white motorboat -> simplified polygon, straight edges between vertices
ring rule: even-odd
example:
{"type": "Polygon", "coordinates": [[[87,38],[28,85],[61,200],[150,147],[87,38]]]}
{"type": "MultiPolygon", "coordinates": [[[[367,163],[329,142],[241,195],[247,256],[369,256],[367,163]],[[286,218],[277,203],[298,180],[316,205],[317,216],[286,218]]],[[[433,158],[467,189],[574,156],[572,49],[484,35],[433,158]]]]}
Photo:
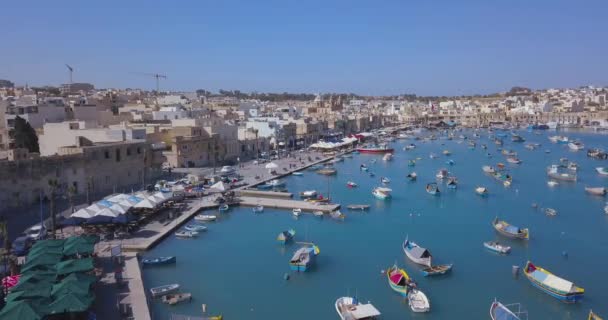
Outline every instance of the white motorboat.
{"type": "Polygon", "coordinates": [[[372,194],[377,198],[383,200],[390,198],[391,196],[392,189],[383,187],[378,187],[374,189],[373,188],[372,194]]]}
{"type": "Polygon", "coordinates": [[[419,313],[430,312],[430,304],[429,300],[425,294],[421,291],[417,289],[413,289],[408,293],[407,300],[408,298],[408,303],[413,312],[419,313]]]}
{"type": "Polygon", "coordinates": [[[335,305],[336,310],[339,315],[341,320],[368,320],[377,319],[381,314],[371,303],[363,304],[358,302],[356,298],[352,297],[341,297],[336,300],[335,305]]]}
{"type": "Polygon", "coordinates": [[[217,219],[217,216],[215,215],[211,215],[197,214],[194,219],[197,221],[213,221],[217,219]]]}
{"type": "Polygon", "coordinates": [[[606,168],[602,167],[599,167],[595,168],[599,175],[604,176],[608,176],[608,170],[606,168]]]}
{"type": "Polygon", "coordinates": [[[382,176],[381,181],[383,184],[388,184],[390,183],[390,179],[385,177],[383,177],[382,176]]]}
{"type": "Polygon", "coordinates": [[[569,149],[573,151],[578,151],[584,149],[584,145],[580,142],[579,141],[569,142],[568,145],[569,149]]]}
{"type": "Polygon", "coordinates": [[[297,217],[298,216],[302,213],[302,209],[298,208],[294,208],[292,211],[292,214],[297,217]]]}
{"type": "Polygon", "coordinates": [[[195,231],[191,231],[182,230],[175,232],[175,234],[176,237],[185,238],[193,238],[197,236],[199,232],[195,231]]]}
{"type": "Polygon", "coordinates": [[[264,207],[260,205],[255,206],[252,210],[255,213],[262,213],[264,211],[264,207]]]}
{"type": "Polygon", "coordinates": [[[323,211],[317,210],[318,211],[313,211],[313,215],[319,217],[323,217],[324,213],[323,211]]]}
{"type": "Polygon", "coordinates": [[[550,187],[554,187],[558,185],[559,183],[555,181],[551,180],[547,182],[547,185],[550,187]]]}
{"type": "Polygon", "coordinates": [[[184,229],[188,231],[193,231],[197,232],[206,231],[207,229],[207,227],[199,224],[189,224],[185,226],[184,229]]]}
{"type": "Polygon", "coordinates": [[[383,160],[386,161],[391,161],[393,157],[392,153],[387,153],[383,156],[383,160]]]}
{"type": "Polygon", "coordinates": [[[274,179],[270,181],[266,184],[272,187],[280,187],[286,184],[285,183],[285,182],[279,179],[274,179]]]}
{"type": "Polygon", "coordinates": [[[307,191],[300,192],[300,197],[305,198],[311,198],[317,196],[317,191],[315,190],[305,190],[307,191]]]}
{"type": "Polygon", "coordinates": [[[179,284],[168,284],[170,285],[165,285],[157,287],[152,288],[150,289],[152,297],[160,297],[174,292],[178,290],[180,286],[179,284]]]}

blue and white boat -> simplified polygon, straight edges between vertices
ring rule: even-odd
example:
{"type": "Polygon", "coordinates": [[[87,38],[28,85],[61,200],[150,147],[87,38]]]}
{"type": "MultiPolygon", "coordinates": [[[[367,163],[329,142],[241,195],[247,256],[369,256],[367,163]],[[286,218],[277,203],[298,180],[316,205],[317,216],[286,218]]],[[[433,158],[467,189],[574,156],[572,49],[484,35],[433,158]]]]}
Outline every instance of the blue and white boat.
{"type": "Polygon", "coordinates": [[[142,262],[141,260],[143,266],[149,266],[160,265],[175,264],[176,262],[176,257],[174,256],[169,256],[165,257],[147,258],[142,259],[142,262]]]}
{"type": "Polygon", "coordinates": [[[511,251],[511,247],[503,245],[496,241],[486,241],[488,242],[484,242],[484,247],[491,251],[501,254],[507,254],[511,251]]]}
{"type": "Polygon", "coordinates": [[[282,244],[286,244],[288,242],[292,240],[296,233],[294,229],[290,229],[286,231],[282,231],[277,237],[277,241],[282,244]]]}
{"type": "Polygon", "coordinates": [[[491,306],[490,311],[490,315],[492,320],[520,320],[527,319],[527,312],[521,310],[521,305],[517,304],[504,305],[495,299],[491,306]],[[517,307],[517,311],[513,311],[508,307],[512,308],[517,307]]]}
{"type": "Polygon", "coordinates": [[[202,231],[206,231],[207,229],[207,227],[199,224],[189,224],[185,226],[184,229],[188,231],[195,231],[199,232],[202,231]]]}
{"type": "Polygon", "coordinates": [[[291,270],[299,272],[304,272],[310,269],[310,267],[314,264],[317,255],[319,255],[320,251],[318,247],[312,243],[305,243],[301,248],[296,251],[292,257],[289,262],[291,270]]]}
{"type": "Polygon", "coordinates": [[[378,187],[374,189],[373,189],[372,193],[377,199],[384,200],[389,199],[391,196],[392,189],[384,187],[378,187]]]}
{"type": "Polygon", "coordinates": [[[525,275],[532,284],[533,285],[551,296],[563,302],[570,303],[575,303],[583,298],[585,290],[577,286],[571,282],[561,278],[542,268],[534,265],[529,260],[525,266],[523,271],[525,275]]]}

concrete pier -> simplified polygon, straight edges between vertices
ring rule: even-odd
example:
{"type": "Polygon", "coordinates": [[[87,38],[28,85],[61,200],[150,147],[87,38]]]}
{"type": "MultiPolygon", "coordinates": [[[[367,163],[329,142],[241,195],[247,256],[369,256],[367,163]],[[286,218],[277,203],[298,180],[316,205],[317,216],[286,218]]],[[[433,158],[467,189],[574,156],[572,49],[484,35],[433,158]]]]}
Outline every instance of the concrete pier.
{"type": "Polygon", "coordinates": [[[297,208],[302,209],[303,213],[305,211],[309,212],[318,211],[322,211],[326,213],[340,209],[340,204],[325,204],[313,203],[304,201],[281,199],[262,198],[256,197],[240,197],[240,205],[245,206],[250,206],[252,207],[260,205],[264,206],[266,208],[287,209],[291,210],[297,208]]]}
{"type": "Polygon", "coordinates": [[[237,191],[237,195],[242,196],[254,197],[271,198],[277,198],[288,199],[293,198],[293,193],[285,192],[264,191],[245,189],[237,191]]]}

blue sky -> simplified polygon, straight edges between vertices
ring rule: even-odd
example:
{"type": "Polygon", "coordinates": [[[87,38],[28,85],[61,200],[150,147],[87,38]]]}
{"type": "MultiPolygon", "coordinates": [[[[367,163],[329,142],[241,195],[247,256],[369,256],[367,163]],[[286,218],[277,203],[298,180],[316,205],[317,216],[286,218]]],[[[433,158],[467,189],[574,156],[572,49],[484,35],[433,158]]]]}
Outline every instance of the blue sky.
{"type": "Polygon", "coordinates": [[[608,84],[608,1],[561,1],[557,0],[511,1],[356,1],[279,0],[275,1],[152,1],[8,1],[0,11],[0,78],[10,79],[18,84],[53,85],[67,82],[66,62],[75,68],[74,81],[92,83],[99,87],[123,87],[154,88],[154,79],[135,74],[139,72],[162,72],[169,78],[161,83],[161,88],[179,90],[209,89],[239,89],[243,91],[278,92],[353,92],[363,94],[386,94],[415,93],[421,95],[456,95],[504,91],[515,85],[539,88],[608,84]]]}

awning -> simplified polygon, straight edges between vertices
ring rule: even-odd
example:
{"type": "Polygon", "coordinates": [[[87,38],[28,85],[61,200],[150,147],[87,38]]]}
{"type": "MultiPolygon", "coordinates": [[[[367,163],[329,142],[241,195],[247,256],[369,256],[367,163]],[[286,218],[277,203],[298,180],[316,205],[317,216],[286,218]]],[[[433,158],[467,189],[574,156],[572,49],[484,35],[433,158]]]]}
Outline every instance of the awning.
{"type": "Polygon", "coordinates": [[[0,312],[0,320],[12,320],[16,319],[23,320],[38,320],[43,319],[32,307],[28,302],[22,301],[14,301],[7,304],[0,312]]]}

